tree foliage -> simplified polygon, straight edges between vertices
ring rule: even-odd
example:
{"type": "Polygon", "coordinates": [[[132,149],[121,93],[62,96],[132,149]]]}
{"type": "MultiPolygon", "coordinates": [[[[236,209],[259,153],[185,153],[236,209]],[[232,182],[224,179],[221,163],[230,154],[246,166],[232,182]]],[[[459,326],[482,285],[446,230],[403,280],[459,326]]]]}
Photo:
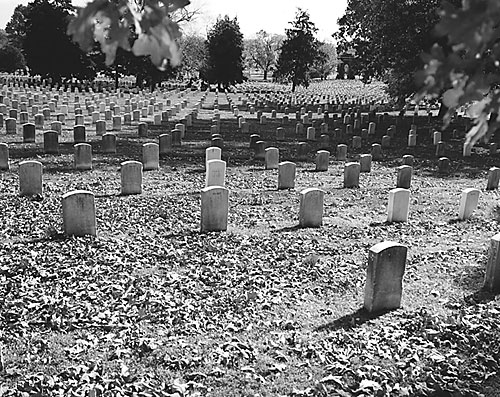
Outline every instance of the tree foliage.
{"type": "Polygon", "coordinates": [[[9,39],[9,37],[5,31],[0,29],[0,72],[13,72],[20,69],[25,69],[26,63],[23,55],[19,48],[14,45],[9,39]]]}
{"type": "Polygon", "coordinates": [[[249,66],[261,69],[264,75],[264,80],[267,80],[268,73],[275,67],[277,61],[279,49],[283,41],[284,37],[280,35],[270,34],[263,30],[259,30],[254,37],[245,41],[245,58],[249,66]]]}
{"type": "Polygon", "coordinates": [[[102,52],[106,55],[106,64],[110,66],[114,61],[118,47],[131,52],[138,56],[149,56],[151,60],[158,68],[163,69],[167,68],[169,63],[176,66],[180,61],[180,55],[176,41],[181,35],[178,24],[172,19],[171,15],[189,4],[189,0],[94,0],[85,7],[78,9],[77,16],[71,22],[68,28],[68,32],[80,45],[83,50],[88,51],[92,49],[95,40],[100,43],[102,52]],[[130,39],[134,26],[137,36],[131,45],[130,39]]]}
{"type": "Polygon", "coordinates": [[[5,45],[0,47],[0,72],[15,72],[16,70],[23,69],[26,65],[25,60],[23,55],[17,48],[10,44],[5,45]]]}
{"type": "Polygon", "coordinates": [[[202,72],[202,77],[210,83],[215,83],[225,86],[243,81],[243,35],[240,30],[239,25],[236,18],[230,19],[227,15],[223,18],[218,18],[212,29],[208,32],[206,44],[207,50],[207,62],[206,67],[202,72]]]}
{"type": "Polygon", "coordinates": [[[334,44],[325,42],[320,44],[319,50],[319,54],[317,59],[313,66],[312,77],[318,77],[322,79],[326,79],[335,69],[338,63],[336,48],[334,44]]]}
{"type": "Polygon", "coordinates": [[[448,40],[448,46],[444,47],[438,43],[433,46],[431,51],[424,58],[426,62],[425,67],[419,74],[419,80],[423,82],[424,86],[420,93],[419,99],[426,94],[437,96],[442,96],[443,102],[449,109],[444,121],[449,122],[456,109],[461,106],[470,105],[469,113],[474,119],[475,123],[467,135],[466,144],[473,144],[483,136],[490,137],[500,126],[500,3],[496,0],[480,0],[470,1],[464,0],[461,7],[456,7],[448,2],[444,2],[440,13],[441,19],[435,30],[439,36],[448,40]]]}
{"type": "MultiPolygon", "coordinates": [[[[345,14],[338,21],[339,29],[334,35],[338,42],[339,52],[345,53],[349,50],[353,51],[353,61],[350,65],[354,73],[362,76],[366,82],[375,77],[388,83],[388,93],[401,104],[418,90],[413,75],[424,66],[421,57],[422,52],[428,51],[436,40],[433,29],[439,18],[437,11],[442,0],[349,0],[345,14]]],[[[451,0],[458,5],[461,0],[451,0]]]]}
{"type": "Polygon", "coordinates": [[[207,54],[205,40],[203,37],[196,35],[183,35],[179,41],[182,55],[182,59],[180,67],[180,72],[190,78],[193,77],[197,77],[205,65],[207,54]]]}
{"type": "Polygon", "coordinates": [[[10,19],[6,26],[5,30],[8,36],[10,42],[16,47],[22,50],[27,27],[27,19],[29,11],[29,7],[19,4],[14,10],[13,14],[10,19]]]}
{"type": "Polygon", "coordinates": [[[305,11],[298,9],[295,20],[291,23],[292,27],[286,30],[286,37],[282,44],[280,53],[277,64],[276,78],[281,81],[292,82],[292,92],[299,85],[309,86],[310,71],[320,55],[319,47],[321,43],[314,37],[317,29],[312,21],[311,23],[309,14],[305,11]]]}
{"type": "MultiPolygon", "coordinates": [[[[46,77],[50,77],[58,81],[66,77],[89,78],[96,74],[92,67],[89,57],[80,50],[66,33],[70,14],[72,8],[70,0],[36,0],[19,10],[24,17],[24,26],[16,19],[20,35],[16,39],[21,41],[27,64],[33,73],[46,77]]],[[[7,28],[14,34],[13,23],[7,28]]]]}

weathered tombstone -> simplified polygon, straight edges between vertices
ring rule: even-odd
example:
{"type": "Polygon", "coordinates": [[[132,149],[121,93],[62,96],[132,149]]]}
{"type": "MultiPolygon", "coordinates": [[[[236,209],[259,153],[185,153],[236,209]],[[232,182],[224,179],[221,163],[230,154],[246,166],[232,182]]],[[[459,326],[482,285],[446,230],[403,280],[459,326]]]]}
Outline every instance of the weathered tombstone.
{"type": "Polygon", "coordinates": [[[413,168],[411,166],[407,165],[403,165],[398,167],[397,168],[397,178],[396,187],[399,188],[410,189],[411,185],[411,181],[413,168]]]}
{"type": "Polygon", "coordinates": [[[382,157],[382,153],[381,146],[382,145],[374,143],[376,144],[372,144],[371,151],[372,159],[375,160],[380,160],[382,157]]]}
{"type": "Polygon", "coordinates": [[[309,141],[314,141],[316,139],[315,134],[315,128],[313,127],[309,127],[307,128],[307,132],[306,139],[309,141]]]}
{"type": "Polygon", "coordinates": [[[281,141],[285,140],[285,131],[283,127],[278,127],[276,131],[276,137],[277,141],[281,141]]]}
{"type": "Polygon", "coordinates": [[[261,141],[261,139],[259,135],[257,134],[252,134],[251,136],[250,134],[250,139],[249,146],[251,150],[255,150],[256,144],[259,141],[261,141]]]}
{"type": "MultiPolygon", "coordinates": [[[[227,231],[229,202],[229,190],[221,186],[210,186],[202,189],[201,194],[201,232],[210,232],[227,231]]],[[[214,162],[219,160],[210,160],[214,162]]]]}
{"type": "Polygon", "coordinates": [[[344,188],[355,188],[359,187],[360,164],[355,162],[350,162],[345,164],[344,169],[344,188]]]}
{"type": "Polygon", "coordinates": [[[49,154],[57,154],[59,153],[59,149],[58,134],[56,131],[48,131],[44,132],[43,137],[44,153],[49,154]]]}
{"type": "Polygon", "coordinates": [[[185,125],[181,123],[177,123],[176,125],[175,123],[175,129],[180,130],[181,132],[181,138],[183,139],[185,136],[186,128],[185,130],[185,125]]]}
{"type": "Polygon", "coordinates": [[[266,159],[265,158],[265,151],[266,145],[265,141],[257,141],[255,144],[255,159],[262,160],[266,159]]]}
{"type": "Polygon", "coordinates": [[[345,161],[347,157],[347,145],[343,144],[339,144],[338,146],[337,144],[337,153],[336,157],[337,161],[345,161]]]}
{"type": "Polygon", "coordinates": [[[376,131],[376,124],[374,122],[370,122],[368,128],[368,135],[374,135],[376,131]]]}
{"type": "Polygon", "coordinates": [[[62,132],[62,123],[58,121],[53,121],[52,123],[51,121],[50,129],[57,132],[59,134],[63,133],[62,132]]]}
{"type": "Polygon", "coordinates": [[[304,130],[304,125],[300,122],[296,124],[295,132],[297,136],[302,135],[304,130]]]}
{"type": "Polygon", "coordinates": [[[9,152],[8,145],[5,143],[0,143],[0,170],[9,170],[9,152]]]}
{"type": "Polygon", "coordinates": [[[142,145],[142,155],[143,169],[144,171],[157,170],[159,169],[159,145],[155,143],[146,143],[142,145]]]}
{"type": "Polygon", "coordinates": [[[387,135],[382,136],[381,145],[382,148],[386,148],[390,147],[391,137],[387,135]]]}
{"type": "Polygon", "coordinates": [[[20,116],[20,124],[25,124],[29,122],[29,116],[27,112],[21,112],[19,116],[20,116]]]}
{"type": "MultiPolygon", "coordinates": [[[[75,115],[75,125],[84,125],[85,123],[84,116],[82,115],[75,115]]],[[[36,121],[36,116],[35,119],[36,121]]]]}
{"type": "Polygon", "coordinates": [[[479,199],[480,193],[478,189],[471,188],[463,189],[460,203],[458,219],[463,220],[469,219],[474,211],[477,207],[479,199]]]}
{"type": "Polygon", "coordinates": [[[102,136],[101,147],[103,153],[107,153],[112,154],[116,153],[116,135],[111,133],[107,133],[102,136]]]}
{"type": "Polygon", "coordinates": [[[372,158],[371,154],[361,154],[360,157],[359,161],[360,163],[360,172],[371,172],[371,168],[372,158]]]}
{"type": "Polygon", "coordinates": [[[324,196],[325,192],[323,190],[314,188],[308,188],[300,192],[299,226],[302,228],[316,227],[320,227],[322,224],[324,201],[324,196]]]}
{"type": "Polygon", "coordinates": [[[148,124],[144,122],[142,122],[138,124],[138,136],[141,137],[147,137],[148,133],[148,124]]]}
{"type": "Polygon", "coordinates": [[[278,190],[287,189],[294,189],[295,187],[296,164],[292,162],[287,161],[279,163],[278,180],[278,190]]]}
{"type": "Polygon", "coordinates": [[[96,111],[91,113],[92,120],[92,124],[94,124],[98,121],[100,117],[100,113],[96,111]]]}
{"type": "Polygon", "coordinates": [[[96,135],[100,136],[106,133],[106,121],[102,120],[97,120],[95,124],[96,124],[96,135]]]}
{"type": "Polygon", "coordinates": [[[407,165],[413,167],[414,163],[414,156],[412,155],[403,155],[402,160],[402,165],[407,165]]]}
{"type": "Polygon", "coordinates": [[[415,134],[409,134],[408,137],[408,147],[415,147],[416,145],[417,139],[417,135],[415,134]]]}
{"type": "Polygon", "coordinates": [[[278,149],[274,147],[270,147],[265,149],[265,169],[269,170],[272,169],[278,169],[279,161],[279,149],[278,149]]]}
{"type": "Polygon", "coordinates": [[[69,236],[81,236],[90,235],[95,236],[96,232],[95,209],[94,194],[88,191],[80,190],[76,190],[67,193],[62,196],[62,205],[64,233],[69,236]]]}
{"type": "Polygon", "coordinates": [[[26,143],[34,143],[35,141],[35,125],[31,123],[27,123],[23,125],[23,142],[26,143]]]}
{"type": "Polygon", "coordinates": [[[442,156],[444,156],[446,148],[446,146],[445,142],[441,141],[436,144],[436,148],[435,155],[439,157],[442,156]]]}
{"type": "Polygon", "coordinates": [[[450,171],[450,162],[449,158],[445,157],[443,157],[438,160],[438,172],[442,174],[448,174],[450,171]]]}
{"type": "Polygon", "coordinates": [[[225,182],[226,162],[221,160],[210,160],[206,162],[206,170],[205,187],[216,186],[225,186],[225,182]]]}
{"type": "Polygon", "coordinates": [[[498,188],[500,179],[500,168],[496,167],[491,167],[489,170],[488,174],[488,178],[486,190],[494,190],[498,188]]]}
{"type": "Polygon", "coordinates": [[[410,190],[401,188],[397,188],[390,190],[389,195],[388,211],[388,215],[387,222],[407,222],[408,220],[410,190]]]}
{"type": "Polygon", "coordinates": [[[210,147],[205,150],[205,167],[207,163],[207,162],[211,160],[221,160],[221,156],[222,152],[221,148],[217,147],[210,147]]]}
{"type": "Polygon", "coordinates": [[[488,260],[484,282],[484,286],[485,290],[495,293],[500,293],[500,233],[492,237],[490,243],[490,247],[488,256],[488,260]]]}
{"type": "Polygon", "coordinates": [[[42,184],[42,164],[37,161],[24,161],[19,163],[19,178],[20,196],[32,196],[37,195],[41,196],[43,191],[42,184]]]}
{"type": "Polygon", "coordinates": [[[73,128],[74,143],[85,143],[86,141],[86,133],[85,126],[83,125],[75,125],[73,128]]]}
{"type": "Polygon", "coordinates": [[[168,153],[172,151],[172,135],[168,133],[164,134],[159,135],[159,155],[168,153]]]}
{"type": "Polygon", "coordinates": [[[9,134],[16,134],[17,132],[17,123],[16,119],[10,117],[5,119],[6,133],[9,134]]]}
{"type": "Polygon", "coordinates": [[[171,132],[172,140],[172,146],[181,146],[182,140],[182,133],[181,131],[177,129],[173,129],[171,132]]]}
{"type": "Polygon", "coordinates": [[[297,159],[302,160],[306,159],[309,149],[308,144],[305,142],[299,142],[297,145],[297,159]]]}
{"type": "Polygon", "coordinates": [[[330,152],[325,150],[320,150],[316,152],[316,171],[321,172],[329,171],[328,170],[329,164],[329,160],[330,152]]]}
{"type": "Polygon", "coordinates": [[[77,170],[92,170],[92,145],[85,143],[80,143],[75,145],[74,146],[74,165],[77,170]]]}
{"type": "Polygon", "coordinates": [[[123,122],[124,125],[131,125],[132,121],[132,118],[130,113],[125,113],[123,117],[124,117],[123,122]]]}
{"type": "Polygon", "coordinates": [[[360,149],[362,146],[362,140],[361,136],[353,136],[352,141],[352,145],[353,149],[360,149]]]}
{"type": "Polygon", "coordinates": [[[116,131],[121,131],[121,127],[122,125],[121,121],[121,116],[117,115],[116,115],[112,117],[113,125],[113,130],[116,131]]]}
{"type": "Polygon", "coordinates": [[[401,303],[402,289],[402,281],[405,269],[407,254],[407,247],[393,242],[386,241],[375,245],[369,250],[367,274],[364,296],[364,307],[369,313],[396,309],[400,307],[401,303]]]}
{"type": "Polygon", "coordinates": [[[142,194],[142,180],[143,166],[141,162],[135,161],[126,161],[121,163],[121,195],[142,194]]]}

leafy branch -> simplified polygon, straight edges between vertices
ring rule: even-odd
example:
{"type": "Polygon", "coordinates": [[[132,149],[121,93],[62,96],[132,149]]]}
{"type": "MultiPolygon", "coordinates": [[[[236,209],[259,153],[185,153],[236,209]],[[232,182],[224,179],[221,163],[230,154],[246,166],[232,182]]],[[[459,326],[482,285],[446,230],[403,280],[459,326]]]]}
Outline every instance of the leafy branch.
{"type": "Polygon", "coordinates": [[[77,16],[69,23],[68,32],[84,51],[90,51],[97,40],[100,44],[102,52],[106,55],[106,64],[110,65],[114,62],[118,48],[133,52],[136,56],[147,55],[151,57],[151,61],[162,71],[166,68],[169,59],[173,66],[180,64],[180,54],[176,40],[181,36],[178,23],[171,19],[171,15],[189,5],[189,0],[94,0],[85,7],[78,9],[77,16]],[[132,46],[129,40],[133,29],[138,35],[132,46]]]}
{"type": "Polygon", "coordinates": [[[499,109],[500,105],[500,28],[500,2],[493,0],[464,0],[461,8],[454,7],[445,0],[440,11],[441,20],[436,27],[437,35],[447,37],[451,52],[436,43],[429,54],[424,55],[425,68],[416,75],[423,86],[416,99],[421,99],[427,95],[436,97],[442,96],[443,103],[448,109],[444,119],[446,126],[460,106],[468,106],[468,113],[474,120],[474,125],[467,134],[465,145],[472,145],[484,136],[487,140],[500,125],[499,109]]]}

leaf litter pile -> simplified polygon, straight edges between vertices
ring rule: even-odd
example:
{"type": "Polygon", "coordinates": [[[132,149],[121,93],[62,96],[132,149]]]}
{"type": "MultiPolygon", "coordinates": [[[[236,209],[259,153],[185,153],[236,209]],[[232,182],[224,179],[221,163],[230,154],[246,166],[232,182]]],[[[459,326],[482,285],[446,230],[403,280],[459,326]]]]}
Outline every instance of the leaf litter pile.
{"type": "MultiPolygon", "coordinates": [[[[224,142],[223,159],[229,162],[225,182],[230,191],[229,229],[222,233],[199,233],[200,191],[204,184],[204,152],[210,135],[211,93],[194,126],[188,129],[183,146],[161,159],[160,171],[145,172],[141,196],[120,196],[119,162],[140,159],[140,145],[157,137],[165,127],[152,126],[149,139],[136,138],[135,128],[121,133],[117,156],[100,153],[98,140],[93,141],[93,171],[74,172],[71,143],[63,146],[60,156],[46,156],[34,145],[29,155],[44,163],[44,198],[18,197],[18,163],[27,157],[23,144],[11,142],[11,169],[0,176],[0,397],[11,396],[353,396],[497,396],[500,392],[500,299],[481,290],[490,238],[498,232],[497,191],[485,191],[487,169],[499,159],[480,153],[465,161],[450,153],[454,168],[451,176],[438,175],[428,136],[418,149],[411,192],[410,217],[408,224],[386,224],[387,191],[395,187],[395,169],[404,150],[397,142],[385,154],[384,160],[373,164],[372,173],[361,175],[359,189],[342,189],[343,163],[331,160],[329,172],[314,173],[314,149],[308,161],[298,162],[295,190],[277,191],[277,172],[252,159],[247,136],[239,136],[223,95],[219,95],[224,142]],[[367,252],[372,245],[387,240],[399,242],[409,247],[401,309],[376,317],[361,311],[366,274],[367,252]],[[73,189],[88,189],[96,194],[98,237],[69,238],[62,235],[61,195],[73,189]],[[318,229],[298,229],[298,192],[310,186],[326,190],[323,226],[318,229]],[[456,222],[460,192],[469,186],[482,190],[479,206],[470,221],[456,222]]],[[[280,161],[294,160],[294,134],[285,142],[272,142],[278,121],[270,120],[264,127],[247,113],[252,129],[280,148],[280,161]]],[[[460,142],[449,143],[458,154],[460,142]]]]}

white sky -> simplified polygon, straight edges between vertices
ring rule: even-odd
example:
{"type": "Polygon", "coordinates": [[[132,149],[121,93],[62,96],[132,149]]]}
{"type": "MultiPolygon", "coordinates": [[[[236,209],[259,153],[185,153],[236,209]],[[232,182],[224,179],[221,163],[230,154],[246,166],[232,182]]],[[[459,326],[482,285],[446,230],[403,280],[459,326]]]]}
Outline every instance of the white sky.
{"type": "MultiPolygon", "coordinates": [[[[317,37],[321,40],[331,40],[331,35],[337,28],[337,19],[343,15],[347,5],[347,0],[223,0],[191,0],[190,8],[202,10],[196,21],[184,29],[190,32],[197,32],[205,37],[207,31],[213,24],[218,16],[223,16],[227,14],[230,18],[237,16],[241,31],[246,38],[262,29],[270,33],[284,34],[289,22],[293,20],[298,7],[308,11],[312,21],[318,29],[317,37]]],[[[14,9],[19,4],[27,4],[30,0],[0,0],[0,28],[4,29],[11,17],[14,9]]],[[[73,4],[79,6],[86,4],[88,0],[73,0],[73,4]]]]}

